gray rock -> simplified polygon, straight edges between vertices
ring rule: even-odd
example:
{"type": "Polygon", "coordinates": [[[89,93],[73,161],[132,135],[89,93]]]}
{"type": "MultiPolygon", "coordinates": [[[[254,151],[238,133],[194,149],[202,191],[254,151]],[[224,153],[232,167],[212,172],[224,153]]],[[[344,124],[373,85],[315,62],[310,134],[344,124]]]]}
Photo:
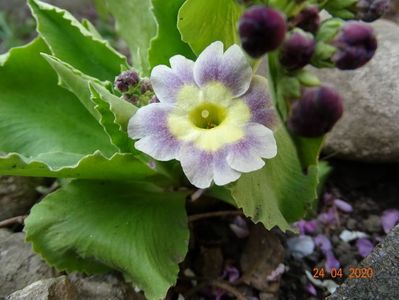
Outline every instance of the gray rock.
{"type": "Polygon", "coordinates": [[[378,37],[379,45],[376,55],[366,66],[354,71],[343,71],[328,69],[315,70],[315,72],[324,83],[333,85],[343,94],[345,105],[345,113],[328,137],[325,146],[325,152],[337,157],[362,161],[389,162],[399,162],[399,82],[397,78],[397,71],[399,67],[399,26],[389,21],[379,20],[372,24],[378,37]]]}
{"type": "Polygon", "coordinates": [[[74,300],[78,299],[77,291],[75,286],[70,282],[66,276],[62,276],[57,278],[52,278],[38,281],[33,283],[21,290],[17,291],[6,297],[6,300],[74,300]]]}
{"type": "Polygon", "coordinates": [[[56,272],[48,266],[36,255],[32,252],[30,244],[25,243],[23,233],[12,233],[6,230],[0,229],[0,299],[8,295],[17,290],[21,289],[34,282],[43,279],[50,278],[56,276],[56,272]]]}
{"type": "Polygon", "coordinates": [[[21,215],[26,214],[33,205],[37,200],[39,195],[36,190],[36,186],[38,186],[42,180],[41,179],[25,177],[1,176],[0,179],[0,221],[12,217],[21,215]]]}
{"type": "Polygon", "coordinates": [[[376,246],[372,253],[367,257],[356,267],[363,268],[373,268],[374,275],[369,279],[362,278],[358,279],[348,279],[337,289],[335,293],[328,298],[328,300],[337,300],[348,299],[355,300],[359,299],[388,300],[395,300],[399,299],[399,256],[398,252],[399,246],[399,224],[387,235],[383,242],[376,246]]]}
{"type": "Polygon", "coordinates": [[[86,277],[79,274],[72,274],[68,277],[77,289],[78,293],[78,299],[81,300],[145,300],[145,297],[141,293],[136,293],[131,285],[127,283],[122,279],[113,274],[99,275],[86,277]]]}

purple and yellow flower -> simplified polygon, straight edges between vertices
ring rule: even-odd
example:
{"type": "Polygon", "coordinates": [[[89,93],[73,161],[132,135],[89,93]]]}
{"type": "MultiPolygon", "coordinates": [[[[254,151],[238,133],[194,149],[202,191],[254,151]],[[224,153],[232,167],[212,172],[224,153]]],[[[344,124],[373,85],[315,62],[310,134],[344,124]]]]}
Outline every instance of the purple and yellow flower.
{"type": "Polygon", "coordinates": [[[266,162],[261,158],[273,158],[277,152],[275,139],[271,127],[274,117],[274,112],[268,93],[266,80],[262,77],[253,75],[252,70],[240,46],[234,45],[224,51],[222,42],[214,42],[203,51],[195,62],[180,55],[173,56],[170,60],[171,68],[164,65],[155,66],[151,74],[151,82],[159,103],[152,103],[139,109],[130,120],[128,128],[129,136],[138,140],[135,144],[136,148],[160,161],[179,160],[184,172],[191,183],[200,188],[209,187],[213,180],[216,185],[224,185],[238,179],[243,172],[249,172],[262,168],[266,162]]]}

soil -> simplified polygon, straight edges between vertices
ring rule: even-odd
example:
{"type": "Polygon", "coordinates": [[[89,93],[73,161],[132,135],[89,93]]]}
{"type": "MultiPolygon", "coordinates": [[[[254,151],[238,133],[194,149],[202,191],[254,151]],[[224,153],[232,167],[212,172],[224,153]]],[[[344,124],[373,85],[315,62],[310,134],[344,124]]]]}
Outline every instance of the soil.
{"type": "MultiPolygon", "coordinates": [[[[316,248],[313,254],[305,258],[299,259],[295,258],[287,251],[286,242],[293,234],[284,234],[277,230],[267,231],[245,219],[249,234],[245,238],[239,237],[231,230],[231,224],[237,223],[237,215],[227,213],[234,209],[223,203],[213,203],[209,198],[189,205],[189,212],[195,215],[199,214],[204,218],[190,223],[192,234],[189,253],[181,268],[178,284],[169,292],[168,299],[178,299],[178,295],[182,295],[187,299],[252,299],[279,299],[283,300],[306,299],[323,299],[330,294],[326,289],[316,288],[316,296],[311,296],[305,287],[310,283],[305,274],[305,270],[311,272],[315,268],[323,268],[326,260],[320,249],[316,248]],[[284,264],[286,272],[276,281],[265,280],[280,263],[284,264]],[[206,212],[225,211],[225,215],[215,217],[211,214],[206,218],[206,212]],[[236,280],[226,275],[231,268],[239,274],[236,280]],[[245,261],[249,258],[252,267],[248,268],[245,261]]],[[[320,224],[313,235],[324,234],[332,241],[333,252],[341,264],[343,271],[343,278],[329,278],[341,285],[349,275],[349,268],[358,266],[363,258],[358,252],[355,241],[347,242],[342,241],[339,236],[343,230],[359,231],[367,234],[375,246],[385,235],[380,223],[380,218],[384,210],[399,207],[397,200],[399,193],[399,165],[374,165],[341,161],[331,161],[334,170],[326,183],[315,218],[332,206],[324,204],[326,198],[341,199],[351,204],[353,208],[353,213],[337,212],[335,224],[320,224]]]]}

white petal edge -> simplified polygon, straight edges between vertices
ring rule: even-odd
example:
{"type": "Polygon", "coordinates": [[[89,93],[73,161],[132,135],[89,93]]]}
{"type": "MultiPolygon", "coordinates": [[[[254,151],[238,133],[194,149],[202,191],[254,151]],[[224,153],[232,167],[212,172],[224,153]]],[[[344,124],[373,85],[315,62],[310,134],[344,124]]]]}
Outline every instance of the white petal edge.
{"type": "Polygon", "coordinates": [[[151,73],[150,79],[155,93],[160,102],[169,103],[174,103],[176,100],[176,96],[181,87],[184,85],[184,82],[174,73],[172,69],[164,65],[159,65],[154,67],[151,73]]]}

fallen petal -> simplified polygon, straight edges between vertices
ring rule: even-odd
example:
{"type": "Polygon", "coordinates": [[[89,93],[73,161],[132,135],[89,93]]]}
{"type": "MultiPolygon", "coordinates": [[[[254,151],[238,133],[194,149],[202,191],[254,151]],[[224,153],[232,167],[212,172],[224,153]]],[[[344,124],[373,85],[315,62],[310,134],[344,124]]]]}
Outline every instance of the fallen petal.
{"type": "Polygon", "coordinates": [[[353,212],[353,207],[348,203],[340,199],[335,199],[334,201],[334,205],[340,210],[343,212],[349,213],[353,212]]]}
{"type": "Polygon", "coordinates": [[[382,216],[381,219],[381,223],[385,233],[388,233],[395,225],[399,223],[399,210],[395,209],[390,209],[385,211],[384,211],[382,216]]]}
{"type": "Polygon", "coordinates": [[[284,264],[280,263],[276,269],[272,271],[270,275],[267,276],[267,280],[272,282],[275,281],[279,280],[281,276],[286,270],[286,268],[284,264]]]}
{"type": "Polygon", "coordinates": [[[332,269],[337,269],[340,267],[340,263],[335,256],[332,251],[330,251],[324,255],[326,255],[326,261],[325,265],[326,269],[327,272],[331,272],[332,269]]]}
{"type": "Polygon", "coordinates": [[[350,231],[346,229],[341,232],[340,236],[339,236],[342,241],[349,242],[353,240],[359,239],[361,238],[365,238],[369,236],[366,233],[357,231],[350,231]]]}
{"type": "Polygon", "coordinates": [[[309,294],[313,296],[317,296],[317,292],[316,289],[313,284],[309,283],[308,283],[305,288],[305,289],[309,294]]]}
{"type": "Polygon", "coordinates": [[[238,269],[234,267],[230,266],[227,266],[224,270],[222,277],[224,279],[226,279],[231,283],[235,282],[240,277],[240,273],[238,269]]]}
{"type": "Polygon", "coordinates": [[[314,241],[317,246],[318,246],[325,255],[332,250],[332,245],[329,239],[326,235],[320,234],[314,238],[314,241]]]}
{"type": "Polygon", "coordinates": [[[363,238],[357,240],[356,244],[358,251],[358,252],[362,257],[366,257],[367,256],[371,253],[374,248],[374,246],[372,242],[369,239],[363,238]]]}
{"type": "Polygon", "coordinates": [[[299,259],[309,255],[313,253],[315,245],[313,240],[310,236],[301,235],[301,236],[289,238],[287,241],[288,250],[293,256],[294,257],[299,259]]]}

